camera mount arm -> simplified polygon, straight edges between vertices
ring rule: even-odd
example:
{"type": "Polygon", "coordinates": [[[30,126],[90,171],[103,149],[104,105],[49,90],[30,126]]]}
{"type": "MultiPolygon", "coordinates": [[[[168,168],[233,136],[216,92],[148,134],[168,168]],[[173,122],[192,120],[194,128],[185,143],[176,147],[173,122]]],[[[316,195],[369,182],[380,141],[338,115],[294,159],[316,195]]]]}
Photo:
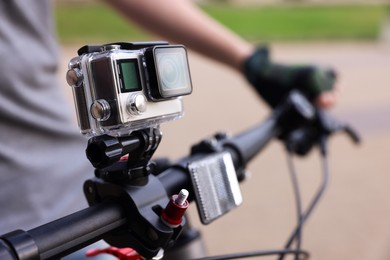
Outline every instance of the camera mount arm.
{"type": "Polygon", "coordinates": [[[100,178],[110,182],[124,182],[128,183],[140,177],[148,176],[151,172],[152,165],[150,160],[160,143],[162,138],[162,134],[158,127],[155,127],[132,132],[129,136],[116,137],[105,135],[96,136],[89,139],[86,151],[87,158],[96,169],[95,171],[95,175],[100,178]]]}

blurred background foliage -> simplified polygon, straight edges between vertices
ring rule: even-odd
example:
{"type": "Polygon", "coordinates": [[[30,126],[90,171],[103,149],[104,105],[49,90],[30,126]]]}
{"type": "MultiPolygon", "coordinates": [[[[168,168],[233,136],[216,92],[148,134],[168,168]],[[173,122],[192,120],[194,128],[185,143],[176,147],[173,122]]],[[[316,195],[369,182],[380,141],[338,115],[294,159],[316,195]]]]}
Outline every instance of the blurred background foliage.
{"type": "MultiPolygon", "coordinates": [[[[199,6],[210,15],[245,38],[252,41],[291,41],[314,40],[375,40],[379,37],[384,23],[390,16],[390,4],[383,3],[375,4],[329,4],[324,5],[302,4],[303,0],[289,0],[284,4],[268,5],[238,4],[233,1],[219,0],[198,2],[199,6]]],[[[56,1],[55,10],[59,40],[63,43],[94,42],[102,42],[122,40],[126,39],[132,41],[153,39],[153,37],[125,20],[100,1],[56,1]]]]}

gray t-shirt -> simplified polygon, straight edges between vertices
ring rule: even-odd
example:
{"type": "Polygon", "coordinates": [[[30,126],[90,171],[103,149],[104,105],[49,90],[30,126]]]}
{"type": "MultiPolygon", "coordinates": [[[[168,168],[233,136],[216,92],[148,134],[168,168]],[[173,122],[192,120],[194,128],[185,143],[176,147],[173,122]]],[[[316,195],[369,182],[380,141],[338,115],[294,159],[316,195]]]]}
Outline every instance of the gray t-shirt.
{"type": "Polygon", "coordinates": [[[14,0],[10,1],[0,1],[0,234],[20,228],[26,230],[88,206],[82,193],[82,184],[85,179],[93,176],[93,170],[85,156],[86,139],[80,135],[75,122],[70,105],[65,98],[57,79],[58,52],[52,17],[52,10],[51,1],[43,0],[14,0]]]}

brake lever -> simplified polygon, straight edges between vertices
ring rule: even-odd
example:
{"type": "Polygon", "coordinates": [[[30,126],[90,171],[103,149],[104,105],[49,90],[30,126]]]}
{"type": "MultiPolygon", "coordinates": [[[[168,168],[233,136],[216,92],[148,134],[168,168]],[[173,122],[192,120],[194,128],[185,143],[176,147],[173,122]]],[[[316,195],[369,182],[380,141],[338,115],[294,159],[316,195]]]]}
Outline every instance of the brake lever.
{"type": "Polygon", "coordinates": [[[346,133],[349,138],[356,144],[361,143],[361,138],[357,131],[353,127],[346,123],[339,120],[332,116],[326,111],[320,109],[316,109],[316,115],[314,120],[308,124],[300,127],[290,132],[288,136],[284,140],[286,146],[289,151],[302,156],[306,155],[310,151],[312,147],[319,143],[322,138],[326,138],[338,132],[342,132],[346,133]]]}
{"type": "Polygon", "coordinates": [[[320,134],[325,134],[323,135],[329,136],[337,132],[342,132],[346,133],[349,138],[356,144],[360,143],[361,142],[361,138],[357,131],[350,125],[344,122],[339,121],[339,120],[332,116],[327,112],[323,110],[319,109],[317,109],[317,121],[321,131],[320,134]]]}

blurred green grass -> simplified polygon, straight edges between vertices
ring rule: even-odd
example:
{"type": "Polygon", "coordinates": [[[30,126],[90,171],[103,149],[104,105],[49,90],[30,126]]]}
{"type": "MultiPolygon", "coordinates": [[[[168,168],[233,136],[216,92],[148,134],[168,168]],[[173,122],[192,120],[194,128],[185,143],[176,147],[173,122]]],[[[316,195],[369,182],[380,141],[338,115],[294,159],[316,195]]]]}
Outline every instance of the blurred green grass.
{"type": "Polygon", "coordinates": [[[205,10],[218,20],[227,25],[234,31],[238,32],[246,38],[253,40],[265,39],[268,40],[308,40],[325,39],[329,40],[346,39],[360,40],[376,39],[380,32],[380,28],[386,16],[388,10],[386,6],[325,6],[321,7],[317,6],[303,6],[299,7],[282,7],[244,8],[224,8],[226,7],[213,8],[205,7],[205,10]]]}
{"type": "MultiPolygon", "coordinates": [[[[208,4],[199,6],[206,12],[246,39],[253,41],[281,41],[304,40],[374,40],[378,37],[382,23],[389,15],[389,6],[382,5],[362,6],[271,6],[267,7],[255,6],[242,6],[238,7],[225,4],[213,5],[208,4]]],[[[122,40],[136,41],[141,40],[148,40],[156,38],[149,34],[129,23],[104,4],[97,2],[86,4],[67,4],[62,2],[57,4],[55,11],[59,39],[62,43],[85,42],[102,42],[122,40]]]]}

